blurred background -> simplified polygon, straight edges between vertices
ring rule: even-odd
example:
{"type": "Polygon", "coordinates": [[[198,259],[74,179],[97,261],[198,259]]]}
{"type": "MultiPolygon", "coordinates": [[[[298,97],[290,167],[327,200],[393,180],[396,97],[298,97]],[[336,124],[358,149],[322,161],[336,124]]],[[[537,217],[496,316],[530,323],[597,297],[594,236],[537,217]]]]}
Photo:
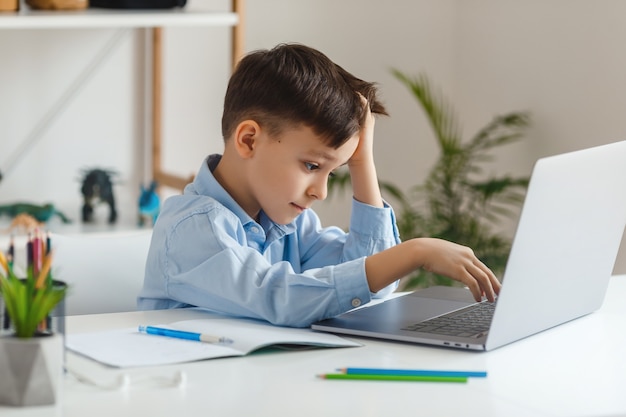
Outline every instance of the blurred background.
{"type": "MultiPolygon", "coordinates": [[[[300,42],[319,49],[348,71],[368,81],[376,81],[391,116],[377,120],[375,148],[379,178],[406,190],[422,182],[438,156],[437,146],[424,114],[409,91],[389,72],[393,67],[407,74],[425,73],[453,106],[466,138],[472,136],[495,116],[514,111],[529,111],[533,122],[522,140],[498,150],[493,161],[486,166],[485,174],[529,175],[535,161],[541,157],[626,139],[626,55],[622,52],[626,39],[626,2],[615,0],[403,0],[388,2],[368,0],[247,0],[245,22],[245,51],[271,47],[282,42],[300,42]]],[[[114,186],[120,218],[116,228],[135,228],[140,185],[150,183],[150,151],[146,99],[150,95],[149,33],[140,29],[0,29],[0,170],[5,174],[0,184],[0,206],[17,202],[51,203],[79,225],[82,200],[80,185],[84,171],[97,167],[114,171],[114,186]],[[23,147],[36,126],[82,71],[116,38],[117,42],[67,107],[31,145],[23,147]]],[[[165,28],[163,54],[163,169],[184,177],[195,174],[205,155],[222,151],[220,122],[223,97],[231,68],[231,28],[221,27],[165,28]]],[[[325,225],[348,226],[350,196],[337,194],[314,207],[325,225]]],[[[229,10],[230,0],[189,0],[187,8],[229,10]]],[[[500,226],[508,235],[513,233],[517,219],[516,214],[500,226]]],[[[615,271],[626,274],[626,256],[622,248],[615,271]]],[[[106,207],[98,207],[96,222],[106,225],[106,207]]],[[[164,188],[163,197],[181,191],[164,188]]]]}

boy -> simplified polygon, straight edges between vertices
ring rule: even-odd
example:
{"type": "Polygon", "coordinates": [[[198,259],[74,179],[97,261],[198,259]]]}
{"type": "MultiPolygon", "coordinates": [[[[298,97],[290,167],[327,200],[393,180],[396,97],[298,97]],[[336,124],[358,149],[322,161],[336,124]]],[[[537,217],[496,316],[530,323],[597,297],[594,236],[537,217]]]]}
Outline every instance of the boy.
{"type": "Polygon", "coordinates": [[[393,211],[382,199],[378,185],[373,153],[374,113],[387,114],[376,96],[375,85],[354,77],[318,51],[302,45],[284,44],[271,49],[253,52],[242,59],[231,77],[225,97],[222,129],[225,145],[223,155],[211,155],[203,163],[194,181],[185,188],[183,195],[172,197],[165,202],[155,226],[147,261],[144,286],[137,301],[141,310],[198,306],[229,315],[262,319],[277,325],[305,327],[315,321],[337,315],[369,301],[374,296],[385,296],[395,289],[400,278],[420,266],[467,284],[477,301],[483,294],[492,302],[501,287],[495,276],[468,248],[437,239],[419,238],[400,243],[393,211]],[[327,197],[327,180],[334,170],[347,163],[354,192],[349,233],[335,227],[323,228],[310,205],[327,197]]]}

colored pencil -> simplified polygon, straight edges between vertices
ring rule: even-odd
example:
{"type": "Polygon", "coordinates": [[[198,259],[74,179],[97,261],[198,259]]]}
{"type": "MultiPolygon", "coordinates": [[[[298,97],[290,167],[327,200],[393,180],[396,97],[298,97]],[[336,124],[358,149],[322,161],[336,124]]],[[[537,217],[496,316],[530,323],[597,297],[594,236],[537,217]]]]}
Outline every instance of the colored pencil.
{"type": "Polygon", "coordinates": [[[35,282],[35,288],[38,289],[42,288],[49,275],[52,263],[52,253],[44,256],[43,260],[43,264],[41,269],[39,272],[35,282]]]}
{"type": "Polygon", "coordinates": [[[410,376],[425,376],[448,377],[467,377],[465,378],[475,377],[482,378],[487,377],[487,372],[483,371],[456,371],[440,370],[410,369],[395,369],[373,368],[342,368],[337,370],[346,374],[360,375],[358,374],[373,375],[387,375],[410,376]]]}
{"type": "Polygon", "coordinates": [[[35,232],[32,242],[33,270],[34,275],[38,275],[42,267],[42,261],[43,257],[41,241],[41,236],[38,228],[35,232]]]}
{"type": "Polygon", "coordinates": [[[382,381],[394,381],[417,382],[438,382],[461,383],[467,383],[467,377],[453,377],[431,376],[392,375],[351,374],[339,373],[337,374],[324,374],[318,375],[318,378],[336,380],[359,380],[382,381]]]}
{"type": "Polygon", "coordinates": [[[8,252],[7,254],[8,264],[12,267],[14,262],[15,256],[14,236],[15,235],[11,234],[8,252]]]}
{"type": "Polygon", "coordinates": [[[50,232],[48,231],[46,232],[45,249],[45,254],[49,254],[51,250],[51,239],[50,232]]]}

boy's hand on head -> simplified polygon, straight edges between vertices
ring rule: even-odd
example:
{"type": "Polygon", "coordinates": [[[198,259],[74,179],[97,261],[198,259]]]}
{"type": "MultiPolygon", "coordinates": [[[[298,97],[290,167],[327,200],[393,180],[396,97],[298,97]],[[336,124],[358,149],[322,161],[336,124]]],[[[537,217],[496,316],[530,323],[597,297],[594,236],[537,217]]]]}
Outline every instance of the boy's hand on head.
{"type": "Polygon", "coordinates": [[[361,101],[366,114],[364,125],[359,133],[357,146],[354,152],[348,161],[348,167],[350,171],[351,180],[355,199],[363,203],[376,207],[382,207],[384,206],[378,183],[373,153],[374,127],[374,117],[371,112],[369,104],[365,98],[360,94],[361,101]]]}
{"type": "Polygon", "coordinates": [[[369,103],[365,97],[359,94],[362,103],[366,112],[365,122],[359,134],[359,143],[354,153],[348,162],[348,166],[350,167],[366,163],[373,163],[373,151],[374,133],[375,119],[370,109],[369,103]]]}
{"type": "Polygon", "coordinates": [[[427,261],[423,264],[423,268],[431,272],[449,277],[466,285],[472,293],[476,301],[480,301],[483,295],[491,302],[495,301],[495,297],[499,292],[501,287],[500,283],[492,271],[478,259],[470,248],[454,243],[440,239],[427,238],[417,239],[425,246],[421,249],[428,252],[426,257],[427,261]]]}

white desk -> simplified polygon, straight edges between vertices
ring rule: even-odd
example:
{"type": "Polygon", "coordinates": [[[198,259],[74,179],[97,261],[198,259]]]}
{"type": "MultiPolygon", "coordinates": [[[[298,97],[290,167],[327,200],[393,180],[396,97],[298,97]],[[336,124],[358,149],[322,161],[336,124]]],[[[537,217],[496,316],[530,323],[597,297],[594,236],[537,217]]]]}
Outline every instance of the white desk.
{"type": "MultiPolygon", "coordinates": [[[[434,416],[626,416],[626,276],[617,276],[612,279],[604,306],[598,312],[488,353],[467,352],[358,338],[365,346],[354,348],[321,349],[296,352],[273,352],[154,368],[112,369],[69,353],[68,362],[70,367],[104,384],[112,382],[122,373],[130,374],[131,384],[127,390],[105,390],[81,383],[68,374],[65,378],[64,397],[60,406],[37,408],[0,408],[2,417],[29,416],[99,417],[152,416],[184,417],[191,416],[434,416]],[[314,376],[344,366],[484,370],[489,372],[487,379],[472,379],[466,384],[454,384],[320,380],[314,376]],[[179,369],[187,374],[186,388],[161,387],[156,381],[158,377],[170,379],[179,369]]],[[[203,313],[183,310],[159,311],[68,317],[68,330],[73,332],[134,326],[140,323],[161,323],[193,318],[203,313]]]]}

